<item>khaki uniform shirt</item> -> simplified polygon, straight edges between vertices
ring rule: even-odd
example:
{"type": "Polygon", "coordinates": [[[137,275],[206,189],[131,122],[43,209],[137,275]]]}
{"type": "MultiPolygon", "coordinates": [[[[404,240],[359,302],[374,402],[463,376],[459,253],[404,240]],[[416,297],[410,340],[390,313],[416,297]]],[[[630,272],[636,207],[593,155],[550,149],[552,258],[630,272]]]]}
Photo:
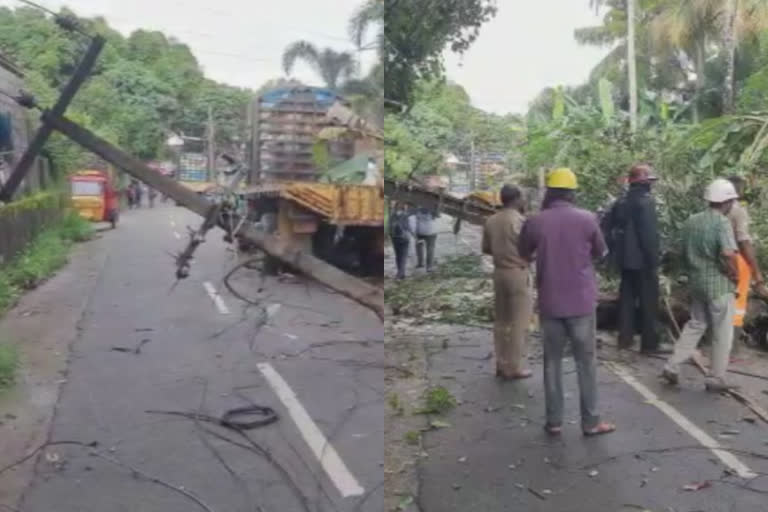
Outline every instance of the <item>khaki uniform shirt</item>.
{"type": "Polygon", "coordinates": [[[735,202],[728,216],[729,221],[731,222],[734,233],[735,239],[737,243],[746,242],[752,242],[752,237],[750,231],[750,217],[745,207],[740,202],[735,202]]]}
{"type": "Polygon", "coordinates": [[[527,261],[521,257],[518,248],[518,239],[526,218],[518,211],[510,208],[506,208],[491,216],[486,222],[483,234],[483,252],[492,255],[495,269],[527,269],[529,265],[527,261]]]}

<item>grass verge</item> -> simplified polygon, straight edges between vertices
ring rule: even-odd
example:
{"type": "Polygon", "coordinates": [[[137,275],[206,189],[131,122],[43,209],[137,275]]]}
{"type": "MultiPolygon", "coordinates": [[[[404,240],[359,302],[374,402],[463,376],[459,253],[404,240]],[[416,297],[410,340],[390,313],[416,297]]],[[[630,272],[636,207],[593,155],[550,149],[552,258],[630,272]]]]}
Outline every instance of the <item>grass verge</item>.
{"type": "Polygon", "coordinates": [[[42,231],[19,257],[6,266],[0,268],[0,315],[12,307],[25,290],[33,289],[67,262],[70,246],[76,242],[88,240],[92,234],[92,226],[75,213],[69,213],[57,223],[42,231]]]}
{"type": "Polygon", "coordinates": [[[12,387],[15,382],[16,372],[18,365],[19,357],[16,347],[7,343],[0,342],[0,391],[2,391],[12,387]]]}

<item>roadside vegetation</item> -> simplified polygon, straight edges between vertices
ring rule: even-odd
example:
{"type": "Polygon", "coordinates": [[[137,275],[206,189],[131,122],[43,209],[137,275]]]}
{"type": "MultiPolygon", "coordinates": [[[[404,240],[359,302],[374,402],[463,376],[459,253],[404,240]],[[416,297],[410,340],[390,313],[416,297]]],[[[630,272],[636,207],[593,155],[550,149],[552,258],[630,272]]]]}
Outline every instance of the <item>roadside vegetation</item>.
{"type": "Polygon", "coordinates": [[[79,217],[76,213],[68,212],[58,222],[43,230],[15,260],[0,268],[0,315],[13,306],[23,292],[34,288],[51,275],[68,261],[69,250],[74,243],[88,240],[93,232],[91,224],[79,217]]]}
{"type": "Polygon", "coordinates": [[[15,382],[19,359],[18,352],[15,346],[4,341],[0,341],[0,392],[1,392],[13,386],[15,382]]]}
{"type": "Polygon", "coordinates": [[[484,273],[480,255],[475,254],[449,257],[442,261],[434,273],[411,276],[407,279],[398,281],[388,280],[385,284],[385,300],[395,316],[406,317],[415,323],[429,323],[434,322],[463,325],[476,324],[486,324],[493,321],[493,287],[490,275],[484,273]]]}

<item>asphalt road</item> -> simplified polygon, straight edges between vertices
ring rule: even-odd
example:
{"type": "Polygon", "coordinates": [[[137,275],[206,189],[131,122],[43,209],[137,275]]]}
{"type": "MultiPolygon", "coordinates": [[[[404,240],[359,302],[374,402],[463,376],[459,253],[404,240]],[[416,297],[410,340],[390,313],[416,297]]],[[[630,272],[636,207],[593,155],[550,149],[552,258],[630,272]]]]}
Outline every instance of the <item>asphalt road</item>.
{"type": "Polygon", "coordinates": [[[259,299],[265,308],[248,306],[228,293],[220,279],[237,262],[217,232],[212,232],[193,264],[191,277],[174,288],[172,259],[166,253],[179,250],[186,241],[186,224],[198,225],[200,219],[175,206],[126,212],[116,230],[104,232],[91,249],[108,254],[72,347],[67,380],[57,406],[49,441],[93,443],[101,456],[94,456],[93,449],[64,445],[50,446],[38,459],[34,481],[25,493],[20,509],[26,512],[184,511],[209,510],[220,512],[378,511],[382,509],[381,483],[383,479],[384,359],[382,325],[369,311],[321,287],[293,278],[260,282],[258,272],[243,270],[231,282],[244,295],[259,299]],[[246,437],[206,421],[146,412],[151,411],[189,411],[219,416],[229,409],[255,404],[275,408],[279,421],[247,432],[246,437]],[[258,328],[265,309],[269,311],[268,324],[258,328]],[[142,345],[140,353],[121,351],[142,345]]]}
{"type": "MultiPolygon", "coordinates": [[[[420,327],[427,334],[428,374],[430,385],[446,387],[460,404],[440,418],[449,427],[429,430],[422,438],[424,455],[418,469],[420,492],[418,503],[421,512],[615,512],[632,511],[671,512],[765,512],[768,508],[768,425],[732,398],[705,393],[702,378],[694,367],[686,367],[681,388],[669,388],[658,379],[663,361],[617,352],[609,346],[610,332],[599,335],[607,341],[599,356],[603,359],[599,372],[600,405],[605,418],[618,424],[616,434],[588,440],[579,433],[578,388],[572,359],[566,360],[566,425],[562,439],[550,439],[543,431],[544,405],[540,341],[533,336],[530,364],[535,377],[523,382],[499,382],[493,374],[491,330],[442,326],[420,327]]],[[[438,258],[480,250],[480,229],[466,226],[457,238],[447,232],[438,238],[438,258]]],[[[767,380],[733,376],[746,391],[768,409],[767,380]]],[[[768,376],[768,360],[764,355],[748,352],[739,356],[742,369],[768,376]]],[[[440,230],[449,231],[448,222],[443,218],[440,230]]]]}

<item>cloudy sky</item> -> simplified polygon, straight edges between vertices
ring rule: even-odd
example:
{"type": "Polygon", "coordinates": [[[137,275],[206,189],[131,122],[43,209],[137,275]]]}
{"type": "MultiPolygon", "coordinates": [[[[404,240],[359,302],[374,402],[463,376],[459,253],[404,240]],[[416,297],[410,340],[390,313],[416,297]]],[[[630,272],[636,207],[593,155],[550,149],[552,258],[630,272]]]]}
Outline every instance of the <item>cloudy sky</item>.
{"type": "MultiPolygon", "coordinates": [[[[67,6],[82,16],[104,16],[112,27],[126,34],[138,28],[160,30],[188,44],[210,78],[233,85],[257,88],[269,79],[282,76],[281,57],[284,48],[294,41],[304,39],[322,47],[328,46],[338,50],[355,50],[348,37],[347,22],[362,0],[215,0],[34,0],[56,12],[61,6],[67,6]]],[[[293,74],[307,83],[314,84],[318,81],[311,69],[297,64],[293,74]]],[[[0,5],[18,6],[23,5],[16,0],[0,0],[0,5]]],[[[370,51],[364,60],[370,60],[370,51]]]]}
{"type": "Polygon", "coordinates": [[[446,57],[449,77],[466,88],[476,106],[499,113],[525,112],[530,101],[545,87],[566,84],[578,84],[586,80],[591,69],[609,50],[580,46],[573,39],[574,28],[599,24],[599,19],[589,7],[589,0],[498,0],[499,11],[495,19],[483,26],[479,38],[462,59],[452,54],[446,57]]]}
{"type": "MultiPolygon", "coordinates": [[[[157,29],[174,36],[189,45],[210,78],[238,86],[257,88],[269,79],[283,75],[280,54],[294,40],[306,39],[320,46],[329,46],[339,50],[353,50],[347,34],[347,21],[361,0],[35,0],[39,3],[56,10],[64,4],[84,16],[103,15],[114,28],[126,34],[138,28],[157,29]]],[[[586,79],[590,69],[608,51],[577,45],[573,38],[573,29],[599,22],[587,0],[498,0],[499,10],[497,17],[482,28],[480,38],[463,58],[448,54],[446,61],[450,78],[460,83],[468,90],[476,106],[499,113],[525,111],[529,102],[546,86],[579,83],[586,79]]],[[[299,64],[293,74],[307,83],[318,83],[315,75],[308,67],[299,64]]],[[[22,5],[16,0],[0,0],[0,5],[22,5]]],[[[367,51],[365,61],[369,62],[373,56],[367,51]]]]}

